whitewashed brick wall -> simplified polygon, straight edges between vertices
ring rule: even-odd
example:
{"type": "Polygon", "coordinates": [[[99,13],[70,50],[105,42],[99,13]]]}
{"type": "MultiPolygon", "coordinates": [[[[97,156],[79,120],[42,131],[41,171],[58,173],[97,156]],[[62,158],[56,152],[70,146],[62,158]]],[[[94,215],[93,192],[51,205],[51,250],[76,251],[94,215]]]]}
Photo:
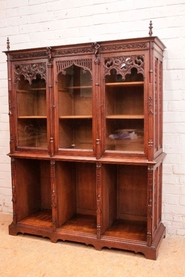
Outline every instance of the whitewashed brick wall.
{"type": "Polygon", "coordinates": [[[167,233],[175,235],[181,235],[185,236],[185,0],[157,0],[153,1],[143,0],[62,0],[0,0],[0,211],[8,212],[12,211],[11,197],[10,168],[10,163],[9,159],[6,155],[9,150],[9,138],[7,86],[6,56],[1,52],[6,49],[6,37],[10,37],[11,49],[19,49],[43,46],[47,46],[86,42],[91,42],[116,39],[147,36],[149,21],[152,20],[154,25],[153,34],[160,37],[167,47],[164,54],[164,151],[168,154],[164,161],[163,180],[163,221],[167,227],[167,233]]]}

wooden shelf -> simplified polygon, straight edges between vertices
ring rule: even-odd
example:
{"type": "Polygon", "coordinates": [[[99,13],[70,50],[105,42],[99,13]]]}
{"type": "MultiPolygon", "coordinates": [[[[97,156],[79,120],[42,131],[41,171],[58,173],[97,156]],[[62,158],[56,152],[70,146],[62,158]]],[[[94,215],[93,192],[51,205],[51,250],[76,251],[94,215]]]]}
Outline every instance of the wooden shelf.
{"type": "Polygon", "coordinates": [[[27,90],[24,90],[18,89],[15,91],[19,93],[26,92],[24,93],[29,93],[33,91],[33,92],[42,91],[46,91],[46,88],[31,88],[27,90]]]}
{"type": "Polygon", "coordinates": [[[92,115],[70,115],[68,116],[59,116],[60,119],[92,119],[92,115]]]}
{"type": "Polygon", "coordinates": [[[32,214],[19,222],[24,225],[31,226],[47,228],[51,228],[52,226],[52,215],[50,210],[40,210],[32,214]]]}
{"type": "Polygon", "coordinates": [[[133,221],[115,220],[112,225],[103,235],[108,236],[114,237],[122,239],[129,239],[133,240],[146,241],[147,237],[147,222],[133,221]]]}
{"type": "Polygon", "coordinates": [[[68,90],[69,89],[92,89],[92,86],[71,86],[69,87],[63,88],[68,90]]]}
{"type": "Polygon", "coordinates": [[[60,227],[59,229],[66,230],[70,232],[71,231],[87,233],[96,233],[96,217],[91,215],[85,215],[77,214],[60,227]]]}
{"type": "Polygon", "coordinates": [[[106,119],[144,119],[144,115],[108,115],[107,114],[106,119]]]}
{"type": "Polygon", "coordinates": [[[47,119],[47,116],[18,116],[18,119],[47,119]]]}
{"type": "Polygon", "coordinates": [[[104,85],[109,86],[140,86],[144,85],[144,82],[143,81],[139,81],[137,82],[121,82],[107,83],[104,85]]]}

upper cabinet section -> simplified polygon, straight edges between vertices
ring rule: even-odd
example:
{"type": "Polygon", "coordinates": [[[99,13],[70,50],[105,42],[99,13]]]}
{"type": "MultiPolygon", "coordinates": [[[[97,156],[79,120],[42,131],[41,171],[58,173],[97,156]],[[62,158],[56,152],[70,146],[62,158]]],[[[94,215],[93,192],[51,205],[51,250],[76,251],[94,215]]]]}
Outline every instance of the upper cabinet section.
{"type": "Polygon", "coordinates": [[[101,159],[107,162],[111,158],[113,163],[118,159],[126,161],[137,156],[140,160],[151,161],[162,153],[162,93],[163,51],[165,47],[157,37],[150,36],[143,38],[64,46],[13,51],[6,51],[8,63],[8,78],[10,129],[10,146],[11,154],[17,153],[27,155],[35,155],[39,154],[52,156],[59,155],[61,159],[82,159],[86,156],[88,160],[94,161],[101,159]]]}

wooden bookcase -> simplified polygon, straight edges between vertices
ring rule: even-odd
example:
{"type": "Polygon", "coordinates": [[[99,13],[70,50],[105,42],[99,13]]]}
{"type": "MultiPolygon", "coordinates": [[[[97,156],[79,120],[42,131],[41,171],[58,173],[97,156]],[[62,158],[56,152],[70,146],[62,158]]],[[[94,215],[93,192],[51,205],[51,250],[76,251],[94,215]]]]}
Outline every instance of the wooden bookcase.
{"type": "Polygon", "coordinates": [[[92,245],[99,250],[104,247],[120,249],[143,253],[148,259],[156,259],[161,241],[165,235],[165,227],[161,221],[162,193],[162,165],[165,154],[162,148],[162,123],[163,51],[165,47],[159,38],[151,35],[148,37],[105,42],[20,50],[10,50],[8,41],[6,54],[8,66],[9,115],[10,123],[10,149],[12,180],[13,221],[9,227],[9,234],[14,235],[21,233],[32,234],[50,238],[53,243],[59,240],[79,242],[92,245]]]}

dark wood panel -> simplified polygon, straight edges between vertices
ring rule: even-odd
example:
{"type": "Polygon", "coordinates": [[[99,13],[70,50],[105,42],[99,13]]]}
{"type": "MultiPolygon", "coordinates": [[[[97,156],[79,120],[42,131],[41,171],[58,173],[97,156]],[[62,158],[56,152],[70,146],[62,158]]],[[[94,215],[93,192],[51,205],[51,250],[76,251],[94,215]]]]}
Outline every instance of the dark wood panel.
{"type": "Polygon", "coordinates": [[[96,213],[96,168],[95,164],[81,163],[77,163],[76,168],[76,189],[77,196],[76,194],[77,200],[77,213],[84,214],[95,215],[96,213]]]}
{"type": "Polygon", "coordinates": [[[138,220],[143,219],[147,217],[147,167],[141,166],[124,166],[119,165],[118,168],[117,174],[118,178],[117,180],[118,184],[118,205],[117,216],[120,220],[122,217],[122,219],[126,218],[127,219],[131,218],[136,220],[138,217],[138,220]]]}

